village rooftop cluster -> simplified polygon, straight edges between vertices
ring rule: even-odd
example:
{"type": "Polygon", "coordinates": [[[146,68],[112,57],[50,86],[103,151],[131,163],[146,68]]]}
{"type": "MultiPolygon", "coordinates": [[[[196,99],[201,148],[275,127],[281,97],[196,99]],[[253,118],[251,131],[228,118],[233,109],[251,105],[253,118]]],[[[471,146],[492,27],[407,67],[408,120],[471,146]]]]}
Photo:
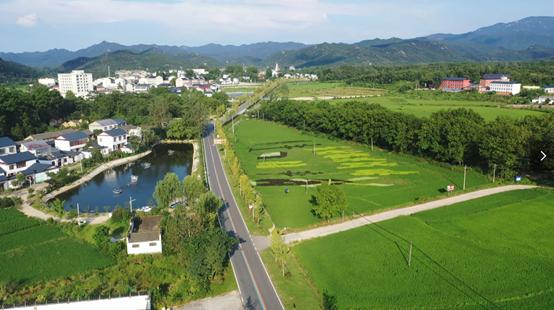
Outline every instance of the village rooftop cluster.
{"type": "Polygon", "coordinates": [[[19,188],[27,182],[31,184],[44,182],[50,179],[49,174],[59,172],[60,168],[66,165],[79,162],[84,159],[91,158],[94,150],[98,150],[103,156],[107,156],[113,152],[118,151],[125,153],[133,153],[134,151],[129,143],[129,137],[142,138],[142,131],[140,127],[127,124],[126,120],[118,119],[103,119],[90,123],[87,130],[80,131],[73,129],[68,129],[31,135],[27,137],[22,141],[16,142],[8,137],[0,137],[0,191],[19,188]]]}

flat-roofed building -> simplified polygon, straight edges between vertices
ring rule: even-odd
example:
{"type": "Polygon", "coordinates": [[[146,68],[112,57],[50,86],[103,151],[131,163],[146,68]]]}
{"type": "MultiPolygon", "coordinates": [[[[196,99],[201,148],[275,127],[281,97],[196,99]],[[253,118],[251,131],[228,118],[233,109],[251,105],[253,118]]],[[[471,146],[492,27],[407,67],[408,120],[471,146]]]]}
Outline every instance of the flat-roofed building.
{"type": "Polygon", "coordinates": [[[93,91],[93,79],[91,73],[86,73],[82,70],[74,70],[69,73],[58,73],[58,81],[59,91],[61,95],[65,98],[67,92],[71,91],[75,96],[80,97],[86,97],[89,93],[93,91]]]}
{"type": "Polygon", "coordinates": [[[489,88],[491,92],[495,92],[500,95],[516,95],[520,93],[521,91],[521,84],[516,82],[502,81],[496,81],[490,83],[489,88]]]}
{"type": "Polygon", "coordinates": [[[130,225],[130,230],[127,239],[127,252],[129,255],[162,253],[162,244],[160,223],[162,216],[142,216],[133,218],[130,225]]]}

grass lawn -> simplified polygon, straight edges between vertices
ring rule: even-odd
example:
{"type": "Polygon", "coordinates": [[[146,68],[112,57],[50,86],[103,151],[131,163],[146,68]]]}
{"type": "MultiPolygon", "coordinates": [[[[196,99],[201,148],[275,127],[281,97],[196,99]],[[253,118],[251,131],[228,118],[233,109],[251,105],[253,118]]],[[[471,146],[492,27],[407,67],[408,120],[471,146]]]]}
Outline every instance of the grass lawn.
{"type": "Polygon", "coordinates": [[[554,230],[554,189],[534,189],[503,193],[373,225],[301,243],[293,248],[295,254],[321,292],[325,290],[336,297],[339,309],[367,308],[372,309],[394,308],[459,309],[551,309],[554,304],[554,243],[551,235],[554,230]],[[414,242],[410,268],[407,263],[410,242],[414,242]]]}
{"type": "MultiPolygon", "coordinates": [[[[369,103],[377,103],[393,111],[408,113],[420,117],[428,117],[433,113],[442,110],[452,108],[470,108],[487,120],[493,120],[499,116],[504,116],[516,118],[522,118],[527,115],[541,115],[545,113],[540,111],[532,110],[508,108],[505,104],[492,102],[480,101],[447,100],[417,99],[389,96],[382,96],[380,97],[364,98],[356,99],[356,101],[361,101],[369,103]]],[[[340,103],[350,101],[347,99],[335,99],[333,103],[340,103]]]]}
{"type": "MultiPolygon", "coordinates": [[[[442,191],[448,184],[454,184],[461,189],[463,180],[463,171],[462,167],[440,166],[416,157],[388,152],[377,149],[373,151],[368,147],[348,142],[331,140],[321,136],[315,136],[275,123],[249,119],[242,119],[235,126],[236,141],[234,147],[241,162],[241,166],[256,184],[256,189],[261,193],[269,214],[277,227],[296,229],[320,223],[319,219],[312,215],[310,200],[317,184],[331,182],[338,185],[345,191],[348,202],[348,210],[345,217],[356,213],[367,213],[412,204],[445,195],[442,191]],[[280,152],[287,153],[280,158],[257,159],[260,155],[275,156],[280,152]],[[312,154],[315,145],[316,155],[312,154]],[[310,186],[305,186],[307,179],[310,186]]],[[[467,184],[468,189],[487,184],[487,177],[470,169],[468,173],[467,184]]],[[[227,136],[232,139],[233,135],[230,131],[227,136]]]]}
{"type": "Polygon", "coordinates": [[[58,228],[39,220],[29,218],[13,208],[0,209],[0,271],[0,281],[13,282],[23,284],[35,281],[67,276],[93,269],[105,267],[113,263],[111,258],[103,255],[94,247],[64,233],[58,228]]]}
{"type": "Polygon", "coordinates": [[[289,98],[302,97],[330,97],[353,96],[370,96],[381,95],[385,92],[381,89],[377,89],[364,87],[359,87],[349,86],[344,83],[332,82],[310,82],[302,81],[300,82],[288,82],[287,84],[289,91],[289,98]]]}

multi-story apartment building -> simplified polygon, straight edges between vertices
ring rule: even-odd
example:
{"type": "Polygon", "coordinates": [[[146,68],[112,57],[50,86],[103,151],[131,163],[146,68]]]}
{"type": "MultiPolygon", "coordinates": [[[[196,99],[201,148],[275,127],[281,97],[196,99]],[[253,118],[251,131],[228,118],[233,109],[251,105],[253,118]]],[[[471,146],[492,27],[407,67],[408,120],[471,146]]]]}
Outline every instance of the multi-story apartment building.
{"type": "Polygon", "coordinates": [[[82,70],[74,70],[70,73],[58,73],[59,92],[64,98],[69,90],[74,94],[79,97],[83,97],[88,96],[89,92],[93,91],[93,79],[91,73],[86,73],[82,70]]]}
{"type": "Polygon", "coordinates": [[[442,91],[451,92],[458,92],[471,89],[471,82],[469,79],[461,77],[448,77],[450,78],[443,79],[441,83],[440,88],[442,91]]]}
{"type": "Polygon", "coordinates": [[[520,93],[521,91],[521,84],[516,82],[504,81],[494,81],[489,84],[489,89],[491,92],[495,92],[500,95],[516,95],[520,93]]]}

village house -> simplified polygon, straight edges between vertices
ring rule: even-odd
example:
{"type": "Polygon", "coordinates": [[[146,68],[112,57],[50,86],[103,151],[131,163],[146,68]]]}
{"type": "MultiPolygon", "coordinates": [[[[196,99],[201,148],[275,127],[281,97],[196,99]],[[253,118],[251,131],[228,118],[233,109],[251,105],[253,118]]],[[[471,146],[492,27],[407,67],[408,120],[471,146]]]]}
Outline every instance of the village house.
{"type": "Polygon", "coordinates": [[[53,150],[49,154],[45,154],[37,156],[38,162],[44,164],[48,164],[54,167],[62,167],[62,166],[78,162],[84,158],[82,153],[78,152],[53,150]]]}
{"type": "Polygon", "coordinates": [[[97,137],[97,142],[99,146],[106,147],[110,152],[120,150],[127,144],[127,140],[128,136],[126,131],[121,128],[117,128],[102,132],[97,137]]]}
{"type": "Polygon", "coordinates": [[[89,140],[89,135],[83,131],[75,132],[64,134],[55,139],[54,144],[55,142],[55,148],[62,151],[73,151],[78,152],[82,150],[86,145],[89,140]]]}
{"type": "Polygon", "coordinates": [[[11,154],[15,154],[17,151],[16,143],[11,139],[8,137],[0,137],[0,156],[11,154]]]}
{"type": "Polygon", "coordinates": [[[544,87],[544,92],[547,94],[554,94],[554,85],[549,85],[544,87]]]}
{"type": "Polygon", "coordinates": [[[50,154],[52,150],[52,146],[47,143],[46,141],[42,140],[38,140],[34,141],[24,141],[19,143],[20,145],[20,152],[29,152],[38,157],[39,156],[50,154]]]}
{"type": "Polygon", "coordinates": [[[24,171],[37,162],[37,158],[33,154],[29,152],[22,152],[20,153],[16,153],[0,156],[0,168],[4,171],[7,178],[13,177],[19,173],[24,171]]]}
{"type": "Polygon", "coordinates": [[[142,128],[137,126],[131,125],[125,125],[121,127],[128,133],[128,136],[133,136],[141,138],[142,136],[142,128]]]}
{"type": "Polygon", "coordinates": [[[441,84],[439,88],[443,91],[448,92],[459,92],[472,89],[471,88],[471,82],[469,79],[461,77],[450,77],[442,80],[441,84]]]}
{"type": "Polygon", "coordinates": [[[162,216],[143,216],[141,217],[136,217],[131,220],[129,232],[126,240],[127,242],[127,251],[128,255],[145,254],[162,253],[162,242],[160,224],[162,216]]]}
{"type": "Polygon", "coordinates": [[[126,125],[126,122],[120,119],[104,119],[102,120],[98,120],[89,124],[89,130],[92,132],[96,131],[94,130],[107,131],[116,128],[123,125],[126,125]]]}
{"type": "MultiPolygon", "coordinates": [[[[31,135],[25,138],[24,141],[37,141],[42,140],[46,142],[50,142],[53,141],[60,136],[65,134],[72,133],[76,132],[78,130],[72,129],[63,129],[65,130],[53,131],[52,131],[36,134],[31,135]]],[[[91,133],[87,132],[86,133],[90,135],[90,134],[91,133]]]]}

